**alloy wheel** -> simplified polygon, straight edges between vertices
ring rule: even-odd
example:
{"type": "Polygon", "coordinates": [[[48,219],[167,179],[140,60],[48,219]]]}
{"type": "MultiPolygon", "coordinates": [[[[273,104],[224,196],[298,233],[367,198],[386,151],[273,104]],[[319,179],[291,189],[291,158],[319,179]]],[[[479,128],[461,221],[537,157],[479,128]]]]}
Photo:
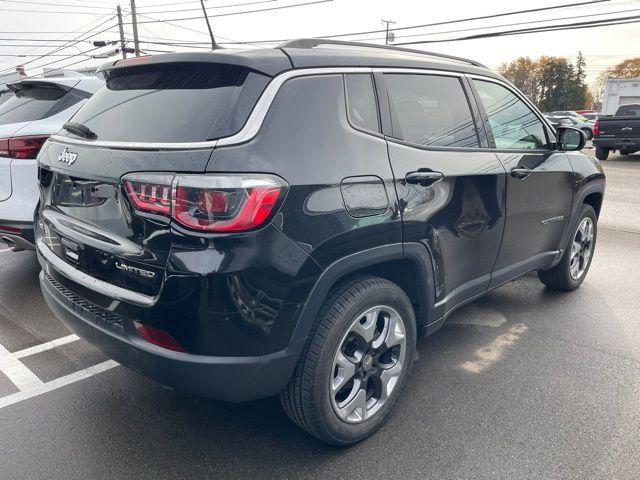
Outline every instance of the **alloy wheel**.
{"type": "Polygon", "coordinates": [[[593,220],[589,217],[584,217],[578,227],[571,246],[570,273],[572,278],[576,280],[580,279],[586,271],[593,251],[594,227],[593,220]]]}
{"type": "Polygon", "coordinates": [[[406,348],[406,332],[404,322],[396,310],[388,306],[376,306],[365,311],[355,319],[343,337],[334,358],[329,390],[334,410],[340,419],[349,423],[360,423],[375,415],[389,398],[398,383],[405,364],[406,348]]]}

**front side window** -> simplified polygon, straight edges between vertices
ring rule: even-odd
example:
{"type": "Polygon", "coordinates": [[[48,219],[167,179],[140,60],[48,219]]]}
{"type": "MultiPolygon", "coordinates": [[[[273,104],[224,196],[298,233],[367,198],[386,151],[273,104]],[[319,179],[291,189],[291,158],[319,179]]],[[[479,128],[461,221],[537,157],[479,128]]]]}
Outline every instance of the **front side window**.
{"type": "Polygon", "coordinates": [[[411,74],[384,74],[392,115],[393,137],[415,144],[428,147],[447,147],[468,148],[479,147],[479,142],[475,124],[467,98],[459,78],[446,76],[411,74]]]}
{"type": "Polygon", "coordinates": [[[481,80],[473,80],[485,111],[497,149],[542,149],[547,148],[548,144],[544,126],[540,120],[527,105],[508,89],[495,83],[481,80]]]}

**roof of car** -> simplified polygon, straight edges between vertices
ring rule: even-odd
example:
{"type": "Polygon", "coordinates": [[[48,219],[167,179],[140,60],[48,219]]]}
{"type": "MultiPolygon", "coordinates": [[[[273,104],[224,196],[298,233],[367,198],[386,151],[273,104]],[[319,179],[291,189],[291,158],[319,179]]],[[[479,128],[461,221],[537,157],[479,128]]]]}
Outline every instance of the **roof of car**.
{"type": "Polygon", "coordinates": [[[155,64],[192,62],[221,63],[242,66],[272,76],[288,70],[302,68],[351,67],[407,68],[452,71],[462,73],[479,74],[496,78],[503,78],[481,64],[472,60],[438,53],[404,49],[381,45],[313,39],[302,39],[287,42],[275,48],[238,50],[221,49],[210,52],[194,52],[174,53],[144,57],[136,57],[103,65],[97,71],[102,72],[109,70],[155,64]]]}

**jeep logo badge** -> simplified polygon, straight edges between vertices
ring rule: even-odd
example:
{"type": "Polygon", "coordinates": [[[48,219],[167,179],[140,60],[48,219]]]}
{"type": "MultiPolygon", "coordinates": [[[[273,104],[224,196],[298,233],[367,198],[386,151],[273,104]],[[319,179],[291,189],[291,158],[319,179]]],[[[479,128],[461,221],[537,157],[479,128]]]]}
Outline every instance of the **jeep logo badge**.
{"type": "Polygon", "coordinates": [[[77,159],[78,155],[77,153],[70,152],[68,148],[65,148],[63,152],[59,155],[58,156],[58,161],[68,164],[70,166],[74,164],[77,159]]]}

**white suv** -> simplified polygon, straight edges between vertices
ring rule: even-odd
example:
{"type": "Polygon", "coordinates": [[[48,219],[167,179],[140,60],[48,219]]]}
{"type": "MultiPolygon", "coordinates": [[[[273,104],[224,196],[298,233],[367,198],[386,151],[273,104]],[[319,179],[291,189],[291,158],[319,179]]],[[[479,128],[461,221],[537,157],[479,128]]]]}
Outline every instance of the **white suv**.
{"type": "Polygon", "coordinates": [[[37,183],[37,169],[36,158],[40,149],[49,136],[59,131],[62,127],[95,92],[105,84],[102,79],[79,75],[68,77],[33,79],[26,79],[7,85],[15,94],[0,105],[0,238],[16,250],[33,249],[33,218],[39,195],[37,183]]]}

